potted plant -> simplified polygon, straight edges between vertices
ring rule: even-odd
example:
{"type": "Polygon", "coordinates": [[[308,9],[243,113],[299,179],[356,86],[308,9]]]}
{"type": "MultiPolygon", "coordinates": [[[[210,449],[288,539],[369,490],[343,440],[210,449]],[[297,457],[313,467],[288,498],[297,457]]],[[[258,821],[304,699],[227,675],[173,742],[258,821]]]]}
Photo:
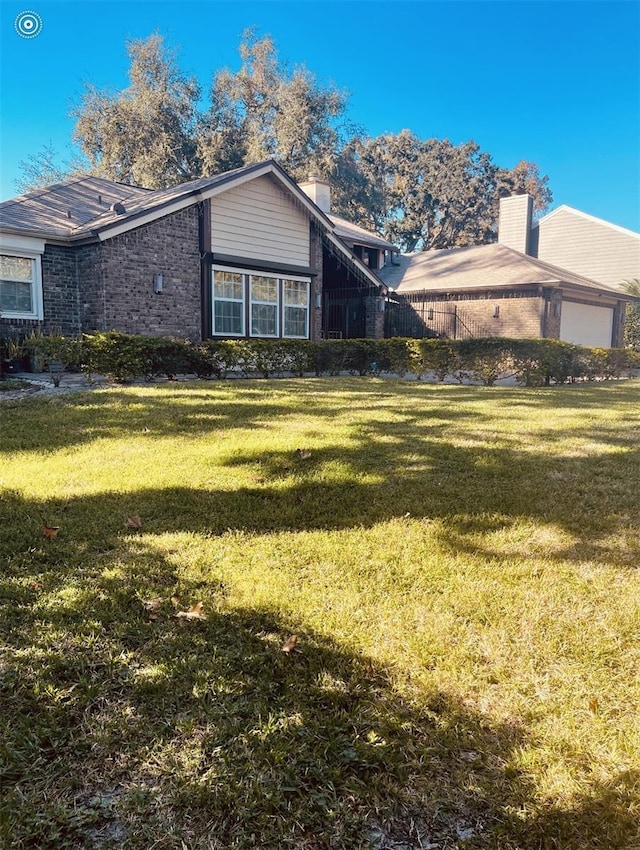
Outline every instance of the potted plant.
{"type": "Polygon", "coordinates": [[[14,374],[24,370],[24,362],[25,350],[23,345],[18,339],[8,339],[3,343],[2,362],[2,371],[7,374],[14,374]]]}
{"type": "Polygon", "coordinates": [[[34,335],[28,339],[28,345],[34,359],[39,358],[43,368],[50,373],[54,386],[59,387],[62,373],[78,359],[76,341],[58,334],[44,335],[34,335]]]}

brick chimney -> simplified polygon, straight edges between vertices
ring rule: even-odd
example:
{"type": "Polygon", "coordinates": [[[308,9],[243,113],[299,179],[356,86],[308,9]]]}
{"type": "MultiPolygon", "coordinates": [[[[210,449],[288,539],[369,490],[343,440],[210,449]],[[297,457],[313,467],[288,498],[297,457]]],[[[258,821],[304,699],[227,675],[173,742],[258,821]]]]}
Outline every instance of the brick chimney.
{"type": "Polygon", "coordinates": [[[533,208],[533,197],[527,194],[501,198],[499,211],[498,242],[501,244],[525,254],[530,254],[530,242],[533,208]]]}
{"type": "Polygon", "coordinates": [[[315,175],[310,175],[308,180],[298,184],[303,191],[323,212],[328,213],[331,211],[331,190],[330,183],[326,180],[315,175]]]}

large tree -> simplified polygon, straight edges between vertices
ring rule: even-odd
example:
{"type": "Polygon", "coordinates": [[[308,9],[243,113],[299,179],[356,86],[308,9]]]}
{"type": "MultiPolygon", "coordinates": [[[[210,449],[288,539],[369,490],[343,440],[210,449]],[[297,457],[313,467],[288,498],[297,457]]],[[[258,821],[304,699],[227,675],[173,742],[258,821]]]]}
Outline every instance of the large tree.
{"type": "Polygon", "coordinates": [[[332,168],[341,144],[341,124],[346,107],[346,96],[332,85],[321,85],[305,66],[296,67],[291,72],[279,60],[271,37],[258,38],[253,31],[245,31],[240,47],[241,67],[236,73],[224,68],[214,75],[211,91],[211,107],[202,124],[198,140],[200,156],[207,170],[255,162],[274,157],[296,179],[306,178],[311,170],[327,174],[332,168]]]}
{"type": "Polygon", "coordinates": [[[16,186],[20,192],[26,193],[70,178],[90,173],[91,169],[88,163],[78,156],[74,156],[64,162],[52,143],[44,144],[40,150],[20,163],[22,171],[22,177],[16,180],[16,186]]]}
{"type": "Polygon", "coordinates": [[[374,227],[404,251],[411,251],[474,245],[495,241],[500,196],[527,191],[533,194],[537,210],[544,211],[551,199],[546,177],[540,177],[536,164],[522,162],[511,171],[499,168],[473,140],[456,146],[448,140],[429,139],[421,140],[407,129],[398,134],[390,134],[371,139],[354,139],[345,146],[336,165],[336,207],[340,212],[365,226],[374,227]]]}
{"type": "Polygon", "coordinates": [[[130,58],[129,87],[118,93],[101,91],[88,85],[80,103],[71,113],[77,118],[74,136],[90,163],[93,173],[114,180],[155,188],[162,188],[199,176],[199,167],[195,137],[198,117],[197,103],[201,90],[195,78],[186,76],[178,66],[175,54],[166,48],[162,36],[155,34],[146,39],[130,41],[126,47],[130,58]]]}
{"type": "MultiPolygon", "coordinates": [[[[543,212],[551,200],[547,177],[542,177],[536,164],[523,161],[510,170],[499,167],[472,141],[457,145],[447,140],[421,139],[408,130],[371,139],[345,121],[347,97],[332,84],[321,85],[304,65],[291,69],[280,62],[272,39],[246,30],[240,44],[240,68],[235,71],[220,69],[213,75],[208,108],[201,109],[199,83],[180,69],[174,53],[167,49],[160,34],[129,43],[129,86],[121,91],[106,92],[89,85],[73,113],[77,119],[74,135],[88,161],[85,172],[152,188],[161,188],[271,158],[277,159],[296,180],[306,179],[312,171],[333,181],[335,211],[368,228],[380,232],[405,251],[483,244],[495,240],[500,196],[527,191],[534,196],[536,211],[543,212]]],[[[49,150],[23,163],[28,187],[60,179],[64,173],[49,150]]]]}

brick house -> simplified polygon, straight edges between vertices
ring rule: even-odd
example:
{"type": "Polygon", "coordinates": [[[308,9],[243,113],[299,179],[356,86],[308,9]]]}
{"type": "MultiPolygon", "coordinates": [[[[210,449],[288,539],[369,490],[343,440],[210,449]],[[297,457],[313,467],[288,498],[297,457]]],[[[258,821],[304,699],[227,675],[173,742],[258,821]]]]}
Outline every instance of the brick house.
{"type": "Polygon", "coordinates": [[[198,339],[213,337],[318,338],[325,336],[382,336],[386,287],[376,272],[394,246],[358,227],[345,236],[342,221],[336,221],[312,199],[322,193],[322,181],[310,180],[304,192],[275,161],[268,161],[163,190],[148,190],[93,177],[73,179],[0,203],[0,330],[4,336],[26,335],[33,328],[70,335],[105,330],[198,339]]]}
{"type": "Polygon", "coordinates": [[[397,265],[389,265],[379,272],[393,294],[387,316],[387,334],[420,336],[435,332],[453,338],[473,336],[501,336],[515,338],[546,337],[588,346],[607,347],[622,347],[626,303],[631,299],[620,291],[572,270],[549,263],[531,255],[532,245],[542,243],[542,234],[533,243],[532,197],[524,195],[501,200],[497,244],[464,248],[437,250],[400,256],[397,265]]]}

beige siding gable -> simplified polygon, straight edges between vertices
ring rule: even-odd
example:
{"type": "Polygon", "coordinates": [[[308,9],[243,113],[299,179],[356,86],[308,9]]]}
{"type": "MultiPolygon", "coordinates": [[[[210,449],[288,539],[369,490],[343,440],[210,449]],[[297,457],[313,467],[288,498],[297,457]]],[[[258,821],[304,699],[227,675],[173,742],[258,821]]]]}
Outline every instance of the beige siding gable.
{"type": "Polygon", "coordinates": [[[575,214],[571,209],[559,209],[538,223],[538,259],[566,269],[612,288],[619,288],[623,281],[640,277],[640,235],[611,226],[594,218],[575,214]]]}
{"type": "Polygon", "coordinates": [[[295,204],[294,200],[270,178],[265,175],[249,181],[212,198],[212,248],[214,253],[305,267],[309,267],[310,238],[308,214],[295,204]]]}

